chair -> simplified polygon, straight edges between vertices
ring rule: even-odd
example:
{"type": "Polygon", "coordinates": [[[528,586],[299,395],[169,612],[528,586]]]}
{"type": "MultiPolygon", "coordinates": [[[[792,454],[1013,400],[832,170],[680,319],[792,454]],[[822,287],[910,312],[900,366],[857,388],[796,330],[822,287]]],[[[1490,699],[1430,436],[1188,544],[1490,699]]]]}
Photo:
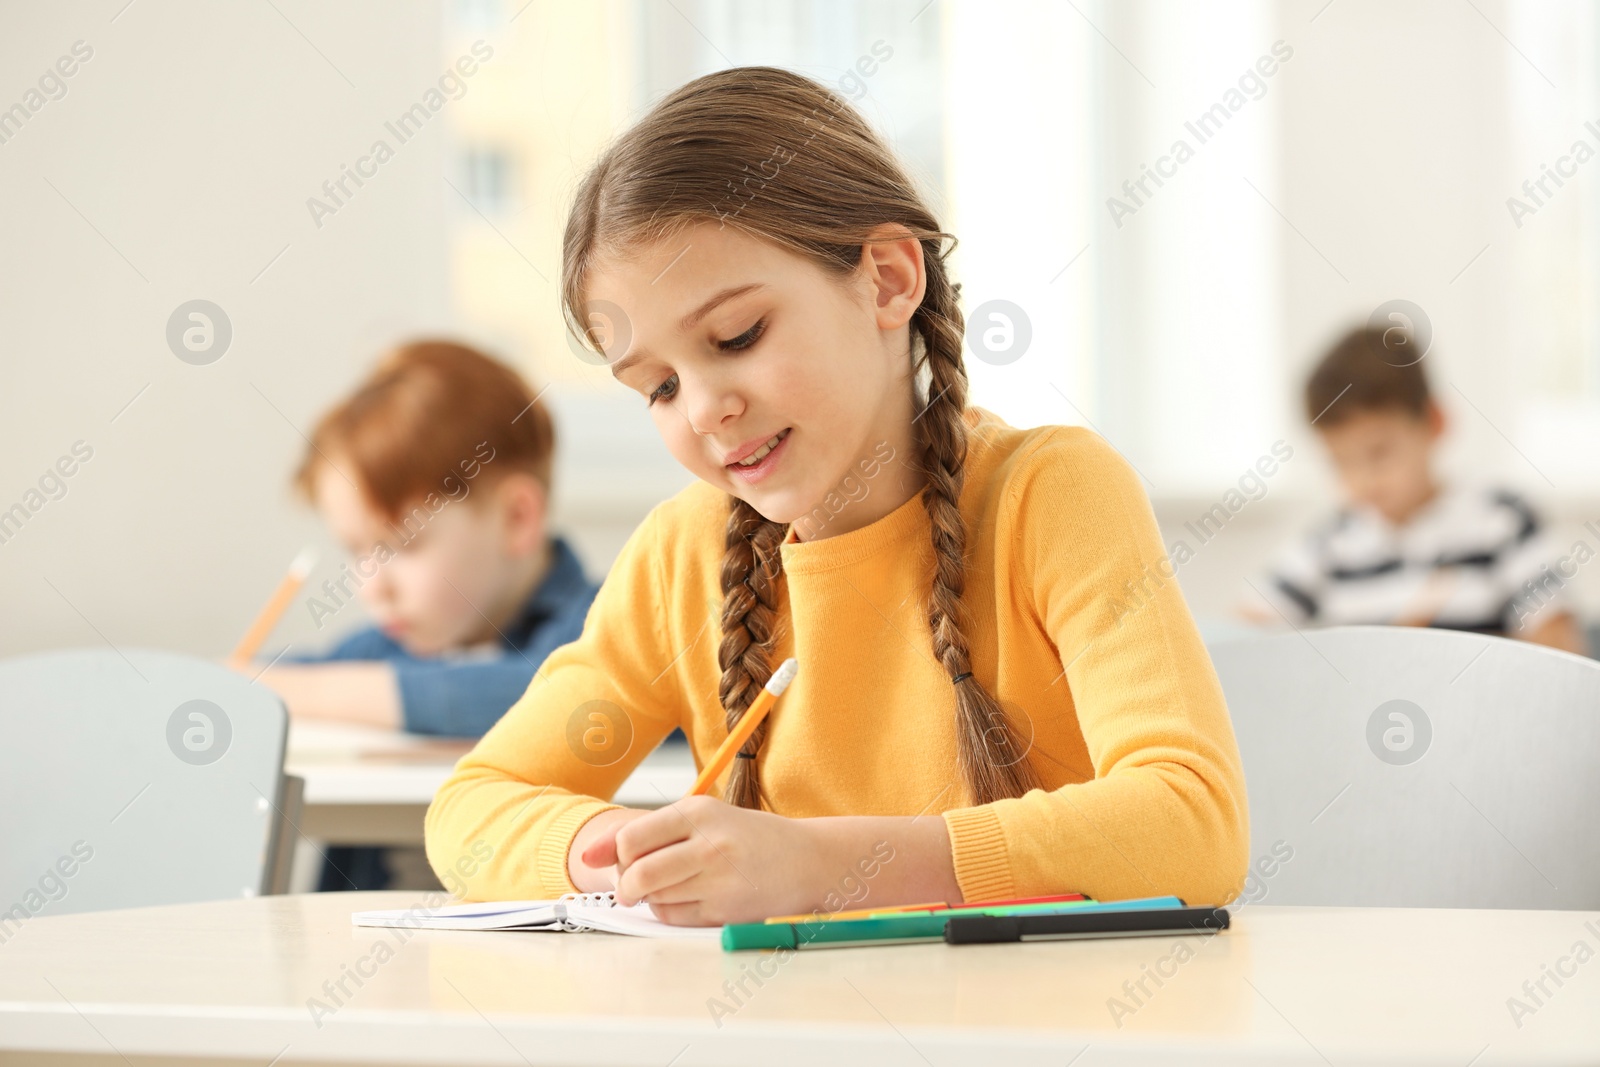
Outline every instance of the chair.
{"type": "Polygon", "coordinates": [[[288,715],[277,695],[230,670],[192,657],[149,651],[71,650],[0,661],[0,911],[0,944],[30,917],[100,909],[235,898],[285,890],[301,784],[282,775],[288,715]]]}
{"type": "Polygon", "coordinates": [[[1600,662],[1523,642],[1444,630],[1378,627],[1342,627],[1220,642],[1209,648],[1234,722],[1249,794],[1253,870],[1241,899],[1278,904],[1362,906],[1570,909],[1600,909],[1600,842],[1592,823],[1600,809],[1600,662]]]}

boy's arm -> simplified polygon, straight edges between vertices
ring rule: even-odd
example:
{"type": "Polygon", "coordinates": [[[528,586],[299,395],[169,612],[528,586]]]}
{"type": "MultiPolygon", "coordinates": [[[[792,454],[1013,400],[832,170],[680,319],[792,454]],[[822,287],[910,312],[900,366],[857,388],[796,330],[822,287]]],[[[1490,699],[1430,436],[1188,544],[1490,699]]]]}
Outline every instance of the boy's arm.
{"type": "Polygon", "coordinates": [[[281,655],[258,679],[282,696],[292,716],[350,722],[423,734],[479,739],[526,690],[538,666],[556,648],[580,635],[589,599],[580,602],[575,600],[536,632],[526,648],[505,650],[491,659],[458,661],[408,656],[400,645],[373,628],[356,632],[325,653],[281,655]]]}
{"type": "Polygon", "coordinates": [[[331,647],[319,652],[293,652],[291,646],[260,668],[256,680],[274,690],[284,701],[291,717],[349,722],[391,729],[401,725],[401,705],[394,672],[385,661],[402,653],[398,645],[376,628],[366,627],[346,636],[331,647]]]}
{"type": "Polygon", "coordinates": [[[1243,768],[1218,678],[1176,580],[1145,584],[1149,594],[1129,611],[1118,606],[1127,584],[1156,573],[1166,553],[1149,501],[1130,465],[1097,435],[1076,429],[1053,431],[1027,460],[1009,503],[1016,554],[1014,580],[1032,591],[1034,608],[1058,650],[1095,777],[1087,781],[942,813],[950,833],[955,871],[965,900],[1077,891],[1105,900],[1174,893],[1195,904],[1220,904],[1234,897],[1245,876],[1249,839],[1243,768]]]}
{"type": "Polygon", "coordinates": [[[656,510],[630,536],[589,609],[580,638],[554,649],[519,699],[458,764],[429,807],[425,824],[427,854],[436,871],[452,870],[460,856],[489,854],[464,881],[467,900],[548,899],[576,890],[568,874],[568,852],[576,834],[595,814],[620,807],[605,801],[678,722],[683,703],[672,664],[676,657],[668,639],[656,510]]]}
{"type": "Polygon", "coordinates": [[[573,603],[538,629],[525,648],[500,649],[494,658],[461,662],[405,658],[395,663],[404,729],[412,733],[481,738],[527,690],[537,670],[555,649],[580,637],[591,598],[573,603]]]}
{"type": "Polygon", "coordinates": [[[395,666],[404,729],[411,733],[480,739],[527,690],[541,659],[512,650],[490,661],[462,663],[416,660],[398,661],[395,666]]]}
{"type": "Polygon", "coordinates": [[[1569,560],[1563,557],[1539,516],[1517,498],[1511,498],[1526,523],[1512,542],[1499,553],[1494,573],[1507,602],[1502,616],[1506,636],[1584,655],[1588,654],[1587,641],[1572,610],[1562,569],[1569,560]]]}
{"type": "Polygon", "coordinates": [[[1564,611],[1534,628],[1522,638],[1528,641],[1581,655],[1592,655],[1587,639],[1573,613],[1564,611]]]}
{"type": "Polygon", "coordinates": [[[1284,549],[1270,568],[1250,579],[1251,589],[1238,603],[1236,610],[1247,621],[1261,625],[1281,625],[1300,626],[1310,622],[1316,615],[1323,586],[1323,571],[1316,535],[1302,535],[1284,549]]]}
{"type": "Polygon", "coordinates": [[[292,717],[350,722],[391,729],[401,726],[401,698],[394,668],[388,662],[335,661],[310,664],[275,664],[262,673],[258,680],[272,689],[283,699],[292,717]]]}

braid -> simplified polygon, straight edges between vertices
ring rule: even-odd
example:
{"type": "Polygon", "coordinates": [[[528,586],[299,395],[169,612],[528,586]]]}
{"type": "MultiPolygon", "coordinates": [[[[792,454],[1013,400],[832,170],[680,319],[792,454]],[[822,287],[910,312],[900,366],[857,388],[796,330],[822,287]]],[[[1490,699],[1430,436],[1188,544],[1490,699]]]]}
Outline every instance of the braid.
{"type": "Polygon", "coordinates": [[[935,570],[926,605],[935,655],[952,679],[955,698],[958,771],[968,786],[973,805],[1016,796],[1041,785],[1003,709],[972,674],[963,601],[966,536],[965,521],[958,506],[965,479],[967,375],[962,361],[963,319],[958,305],[959,285],[950,281],[937,241],[924,241],[927,293],[912,322],[924,343],[924,359],[929,369],[928,404],[915,423],[923,450],[926,481],[921,497],[931,520],[935,570]]]}
{"type": "MultiPolygon", "coordinates": [[[[958,771],[976,805],[1019,795],[1042,785],[1003,708],[972,674],[964,603],[966,527],[958,506],[965,477],[967,376],[961,357],[963,322],[958,303],[959,285],[950,281],[935,237],[924,240],[928,291],[912,322],[923,341],[924,359],[930,373],[928,405],[916,422],[928,480],[921,495],[931,523],[935,565],[926,607],[936,657],[952,679],[955,700],[958,771]]],[[[721,582],[723,593],[720,697],[730,732],[769,677],[778,623],[776,585],[782,573],[781,545],[788,526],[765,519],[748,503],[731,495],[721,582]]],[[[755,756],[765,738],[767,723],[760,725],[732,765],[723,799],[740,807],[761,808],[761,794],[755,756]]]]}
{"type": "MultiPolygon", "coordinates": [[[[722,565],[721,582],[724,599],[721,617],[722,640],[719,649],[720,680],[719,699],[725,710],[727,728],[731,732],[772,673],[770,662],[777,638],[777,583],[782,571],[781,545],[788,526],[765,519],[749,503],[730,495],[731,506],[726,528],[726,550],[722,565]]],[[[762,722],[731,765],[723,799],[737,806],[759,809],[762,802],[755,755],[765,737],[767,724],[762,722]]]]}

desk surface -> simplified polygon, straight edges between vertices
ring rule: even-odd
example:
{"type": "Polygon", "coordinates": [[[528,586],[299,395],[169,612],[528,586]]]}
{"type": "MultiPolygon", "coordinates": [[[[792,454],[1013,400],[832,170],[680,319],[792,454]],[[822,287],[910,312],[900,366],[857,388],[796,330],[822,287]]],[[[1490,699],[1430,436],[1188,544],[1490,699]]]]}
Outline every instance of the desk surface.
{"type": "MultiPolygon", "coordinates": [[[[437,738],[345,724],[296,721],[291,724],[285,770],[305,780],[304,803],[309,807],[380,805],[426,807],[450,773],[456,761],[472,747],[471,741],[437,738]]],[[[685,794],[694,782],[695,768],[687,745],[664,746],[651,754],[619,788],[615,802],[634,807],[655,807],[685,794]]]]}
{"type": "Polygon", "coordinates": [[[1600,913],[1242,907],[1231,930],[1216,938],[1134,939],[953,947],[937,944],[805,951],[789,956],[722,952],[716,944],[656,941],[601,934],[406,932],[351,927],[351,909],[410,906],[417,894],[347,894],[269,898],[31,919],[0,949],[0,1050],[84,1052],[121,1064],[123,1056],[229,1056],[276,1063],[619,1064],[684,1067],[696,1064],[944,1065],[1004,1059],[1009,1067],[1154,1063],[1416,1063],[1472,1065],[1594,1062],[1600,1042],[1600,913]],[[1523,989],[1547,964],[1569,973],[1536,1006],[1523,989]],[[1515,995],[1533,1009],[1517,1020],[1506,1002],[1515,995]],[[1591,950],[1581,963],[1569,955],[1580,941],[1591,950]]]}

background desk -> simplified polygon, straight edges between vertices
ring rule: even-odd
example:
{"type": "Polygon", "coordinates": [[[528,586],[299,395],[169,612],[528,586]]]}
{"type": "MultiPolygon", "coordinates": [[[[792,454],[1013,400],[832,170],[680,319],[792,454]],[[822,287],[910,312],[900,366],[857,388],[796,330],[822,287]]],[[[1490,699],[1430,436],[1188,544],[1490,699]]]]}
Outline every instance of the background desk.
{"type": "Polygon", "coordinates": [[[648,1067],[819,1063],[881,1067],[1005,1063],[1009,1067],[1162,1063],[1518,1065],[1593,1062],[1600,1053],[1600,957],[1585,963],[1518,1029],[1505,1002],[1580,941],[1600,946],[1600,913],[1241,908],[1231,931],[1215,938],[1113,940],[956,947],[934,944],[806,951],[788,957],[722,952],[716,944],[655,941],[600,934],[413,932],[400,944],[394,931],[351,927],[351,909],[410,906],[417,895],[341,893],[29,919],[0,953],[0,1064],[49,1064],[41,1049],[83,1054],[71,1063],[170,1063],[185,1055],[226,1063],[532,1064],[640,1064],[648,1067]],[[1136,1004],[1124,986],[1159,968],[1167,976],[1136,1004]],[[716,999],[735,1010],[719,1022],[707,1007],[716,999]],[[1112,997],[1134,1009],[1114,1020],[1112,997]],[[312,997],[328,1012],[313,1022],[312,997]],[[1193,956],[1174,962],[1180,942],[1193,956]]]}
{"type": "MultiPolygon", "coordinates": [[[[379,844],[420,846],[423,841],[423,816],[437,789],[448,776],[455,762],[472,747],[472,742],[445,740],[349,725],[294,722],[291,726],[285,771],[305,780],[305,812],[300,825],[304,835],[328,844],[379,844]]],[[[686,744],[656,749],[622,785],[613,801],[630,807],[655,808],[684,795],[692,785],[696,771],[686,744]]]]}

